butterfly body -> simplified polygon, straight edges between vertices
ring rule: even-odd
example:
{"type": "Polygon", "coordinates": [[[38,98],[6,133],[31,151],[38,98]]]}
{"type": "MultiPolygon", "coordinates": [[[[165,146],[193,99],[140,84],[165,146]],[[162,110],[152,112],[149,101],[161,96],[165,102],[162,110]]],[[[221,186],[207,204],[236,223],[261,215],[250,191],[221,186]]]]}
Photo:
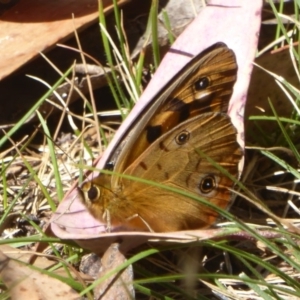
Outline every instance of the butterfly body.
{"type": "Polygon", "coordinates": [[[108,227],[122,226],[131,230],[142,230],[160,232],[194,229],[210,226],[215,222],[218,216],[214,209],[196,200],[197,196],[225,209],[231,201],[231,194],[229,190],[234,184],[230,176],[238,177],[238,164],[243,154],[236,140],[236,130],[226,113],[236,77],[237,70],[234,55],[224,44],[218,43],[194,59],[158,94],[145,111],[145,116],[133,126],[111,156],[114,168],[112,173],[103,171],[100,175],[85,183],[81,187],[83,202],[94,217],[106,223],[108,227]],[[228,172],[229,176],[222,173],[222,168],[228,172]]]}

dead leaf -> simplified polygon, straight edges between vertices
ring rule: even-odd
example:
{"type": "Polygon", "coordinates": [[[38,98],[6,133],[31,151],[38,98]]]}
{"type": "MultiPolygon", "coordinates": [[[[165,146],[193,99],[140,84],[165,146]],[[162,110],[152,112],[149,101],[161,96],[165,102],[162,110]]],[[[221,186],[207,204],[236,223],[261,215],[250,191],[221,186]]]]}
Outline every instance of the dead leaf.
{"type": "MultiPolygon", "coordinates": [[[[0,80],[7,76],[15,70],[38,55],[40,51],[44,51],[49,49],[59,41],[64,39],[73,34],[75,28],[79,30],[98,20],[98,0],[75,1],[71,0],[51,1],[20,0],[17,4],[2,14],[0,22],[1,31],[0,36],[0,53],[1,57],[0,66],[0,80]],[[74,23],[71,15],[74,14],[74,23]]],[[[105,13],[112,10],[112,0],[102,0],[105,13]]],[[[120,0],[119,5],[123,4],[128,1],[120,0]]]]}
{"type": "Polygon", "coordinates": [[[36,300],[67,299],[80,299],[79,295],[67,285],[56,279],[50,277],[50,276],[41,273],[25,265],[11,259],[0,251],[0,275],[1,279],[7,288],[12,300],[29,300],[27,299],[36,300]]]}

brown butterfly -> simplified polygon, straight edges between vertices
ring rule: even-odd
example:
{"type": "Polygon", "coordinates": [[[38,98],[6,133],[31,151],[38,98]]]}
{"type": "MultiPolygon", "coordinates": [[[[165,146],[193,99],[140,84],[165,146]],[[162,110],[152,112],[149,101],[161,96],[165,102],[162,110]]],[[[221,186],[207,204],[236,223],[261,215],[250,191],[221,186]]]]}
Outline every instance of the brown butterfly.
{"type": "Polygon", "coordinates": [[[122,226],[132,230],[142,230],[162,232],[202,228],[213,224],[219,216],[214,210],[191,198],[188,194],[204,198],[221,208],[225,208],[230,204],[231,194],[229,190],[235,183],[220,170],[205,158],[205,154],[233,176],[238,176],[238,164],[244,154],[236,140],[236,130],[226,113],[237,75],[237,66],[234,53],[224,43],[217,43],[196,56],[154,97],[150,103],[136,119],[135,123],[124,133],[123,138],[111,153],[106,168],[113,170],[112,174],[102,173],[90,181],[85,182],[80,188],[82,201],[94,217],[106,223],[108,227],[115,226],[122,226]],[[134,177],[161,184],[163,186],[139,181],[134,177]],[[172,187],[187,194],[170,190],[172,187]]]}

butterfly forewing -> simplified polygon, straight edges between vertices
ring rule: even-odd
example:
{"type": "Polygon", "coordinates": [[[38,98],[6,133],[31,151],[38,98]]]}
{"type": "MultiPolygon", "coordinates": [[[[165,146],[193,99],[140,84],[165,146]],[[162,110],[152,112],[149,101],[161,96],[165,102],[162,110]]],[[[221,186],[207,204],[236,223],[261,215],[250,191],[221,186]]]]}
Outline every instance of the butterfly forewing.
{"type": "Polygon", "coordinates": [[[202,113],[209,112],[227,112],[237,74],[237,66],[234,53],[222,43],[217,43],[207,49],[199,55],[193,58],[177,76],[169,82],[166,86],[155,98],[151,103],[144,115],[140,116],[145,122],[139,128],[135,128],[132,134],[136,137],[126,142],[125,148],[123,153],[120,157],[120,164],[116,163],[116,170],[122,171],[129,165],[151,144],[162,135],[176,126],[180,123],[202,113]],[[125,151],[130,147],[134,146],[134,151],[125,151]]]}

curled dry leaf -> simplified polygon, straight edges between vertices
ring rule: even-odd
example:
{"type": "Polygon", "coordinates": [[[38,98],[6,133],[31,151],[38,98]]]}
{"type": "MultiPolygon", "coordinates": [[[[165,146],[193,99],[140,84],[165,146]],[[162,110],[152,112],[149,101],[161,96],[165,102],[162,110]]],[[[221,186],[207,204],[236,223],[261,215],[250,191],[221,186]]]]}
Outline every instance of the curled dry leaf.
{"type": "MultiPolygon", "coordinates": [[[[222,0],[208,1],[208,6],[203,9],[198,16],[180,36],[165,57],[139,101],[117,132],[113,140],[97,164],[97,168],[102,169],[106,163],[108,158],[118,142],[124,138],[124,133],[129,128],[158,91],[195,55],[199,54],[210,46],[219,42],[226,44],[234,52],[238,67],[237,79],[231,99],[228,112],[238,132],[238,140],[241,146],[244,147],[244,135],[243,118],[248,86],[253,65],[252,64],[256,50],[259,32],[262,1],[258,0],[251,1],[237,0],[226,1],[226,6],[222,0]]],[[[52,231],[59,237],[65,239],[74,239],[83,247],[96,252],[104,251],[108,245],[121,239],[121,245],[128,249],[146,241],[184,242],[201,238],[206,235],[212,237],[208,230],[198,230],[185,232],[167,233],[114,232],[105,234],[106,225],[94,219],[81,203],[76,186],[67,195],[52,218],[52,231]]],[[[89,174],[89,179],[96,177],[97,173],[89,174]]],[[[122,231],[122,228],[112,228],[112,231],[122,231]]],[[[239,166],[242,170],[243,160],[239,166]]]]}
{"type": "MultiPolygon", "coordinates": [[[[102,254],[112,243],[120,243],[120,251],[124,253],[144,243],[159,244],[163,244],[190,243],[210,239],[227,236],[230,234],[235,233],[235,231],[229,231],[223,228],[217,229],[213,229],[191,230],[174,232],[162,233],[136,232],[124,231],[108,233],[103,234],[96,229],[100,227],[95,227],[95,232],[93,236],[91,233],[85,235],[83,229],[81,234],[76,233],[68,234],[68,239],[75,240],[78,245],[85,249],[88,249],[98,254],[102,254]]],[[[58,235],[60,234],[59,230],[55,233],[58,235]]],[[[60,231],[63,236],[65,231],[60,231]]]]}
{"type": "Polygon", "coordinates": [[[79,295],[67,285],[56,279],[52,278],[49,276],[41,273],[25,265],[11,259],[0,251],[0,275],[1,279],[6,286],[9,294],[12,300],[25,300],[30,299],[34,300],[37,299],[41,300],[60,299],[80,299],[79,295]]]}

